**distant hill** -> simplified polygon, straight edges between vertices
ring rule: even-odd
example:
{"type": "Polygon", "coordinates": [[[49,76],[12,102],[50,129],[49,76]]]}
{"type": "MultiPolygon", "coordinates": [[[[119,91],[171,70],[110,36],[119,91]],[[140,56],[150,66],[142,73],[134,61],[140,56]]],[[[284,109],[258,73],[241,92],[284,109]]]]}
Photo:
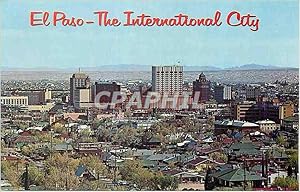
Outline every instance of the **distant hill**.
{"type": "MultiPolygon", "coordinates": [[[[87,71],[93,71],[97,70],[104,71],[150,71],[152,70],[152,66],[150,65],[143,65],[131,64],[133,65],[127,64],[123,64],[118,65],[104,65],[100,67],[84,68],[82,68],[82,70],[87,71]]],[[[223,69],[211,66],[182,66],[184,67],[184,71],[218,71],[223,69]]]]}
{"type": "MultiPolygon", "coordinates": [[[[106,65],[94,67],[80,67],[81,70],[84,71],[88,72],[93,71],[116,71],[120,72],[125,71],[149,71],[153,70],[151,65],[147,65],[127,64],[118,64],[116,65],[106,65]]],[[[4,67],[0,70],[5,71],[78,71],[79,67],[77,68],[51,68],[50,67],[44,68],[41,67],[37,68],[20,68],[4,67]]],[[[222,68],[212,67],[214,66],[184,66],[184,71],[218,71],[222,70],[222,68]]]]}
{"type": "MultiPolygon", "coordinates": [[[[184,66],[184,71],[209,71],[236,70],[272,70],[299,69],[297,68],[285,67],[281,67],[269,65],[250,64],[246,64],[241,66],[226,68],[220,68],[213,66],[184,66]]],[[[87,72],[104,71],[125,72],[145,71],[145,72],[149,71],[150,72],[153,66],[149,65],[125,64],[117,64],[115,65],[105,65],[94,67],[80,67],[81,70],[87,72]]],[[[5,67],[5,66],[1,68],[1,71],[57,71],[72,72],[78,71],[79,67],[75,68],[55,68],[47,67],[29,68],[31,67],[25,68],[26,67],[21,68],[5,67]]]]}
{"type": "Polygon", "coordinates": [[[265,65],[253,64],[244,64],[246,65],[237,66],[239,67],[234,67],[226,68],[226,70],[252,70],[267,69],[281,69],[281,67],[269,65],[265,65]]]}
{"type": "Polygon", "coordinates": [[[219,71],[223,69],[221,68],[220,68],[212,66],[184,66],[184,71],[219,71]]]}

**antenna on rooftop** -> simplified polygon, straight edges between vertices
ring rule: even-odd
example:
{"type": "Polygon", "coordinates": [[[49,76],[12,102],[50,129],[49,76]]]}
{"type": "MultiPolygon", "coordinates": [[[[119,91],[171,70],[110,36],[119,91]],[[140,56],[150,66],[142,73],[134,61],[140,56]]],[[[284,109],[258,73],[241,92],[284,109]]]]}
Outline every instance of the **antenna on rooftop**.
{"type": "Polygon", "coordinates": [[[179,59],[177,62],[177,65],[181,65],[181,61],[179,59]]]}

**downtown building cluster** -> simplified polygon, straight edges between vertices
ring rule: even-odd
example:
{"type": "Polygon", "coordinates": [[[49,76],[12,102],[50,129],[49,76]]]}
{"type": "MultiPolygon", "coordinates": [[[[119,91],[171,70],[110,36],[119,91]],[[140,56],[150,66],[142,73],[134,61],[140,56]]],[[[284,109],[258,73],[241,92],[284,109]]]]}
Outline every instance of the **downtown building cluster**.
{"type": "MultiPolygon", "coordinates": [[[[174,65],[170,66],[153,66],[151,76],[148,81],[130,80],[122,81],[116,77],[113,81],[91,79],[88,73],[79,72],[72,74],[66,82],[66,88],[62,88],[61,84],[43,80],[38,83],[42,85],[34,89],[12,87],[1,92],[1,132],[2,145],[1,158],[5,166],[2,172],[6,177],[4,189],[57,190],[138,190],[158,190],[162,181],[168,180],[164,189],[171,190],[195,189],[194,190],[271,190],[279,189],[278,178],[288,179],[289,185],[286,190],[297,189],[291,183],[298,179],[297,164],[293,160],[298,151],[298,86],[293,83],[281,82],[255,84],[251,83],[238,84],[212,81],[212,76],[207,72],[197,72],[192,81],[186,80],[184,66],[174,65]],[[26,170],[39,176],[34,180],[29,178],[29,184],[21,180],[11,180],[11,175],[26,175],[26,170]],[[161,99],[144,108],[149,94],[157,93],[161,97],[166,96],[166,106],[161,99]],[[141,104],[135,103],[127,107],[133,97],[140,98],[141,104]],[[98,108],[96,104],[115,104],[114,107],[98,108]],[[102,92],[107,93],[102,97],[98,97],[102,92]],[[135,179],[127,175],[138,175],[135,179]],[[175,97],[178,105],[173,105],[175,97]],[[114,93],[118,93],[119,97],[114,97],[114,93]],[[118,105],[113,101],[118,100],[118,105]],[[130,168],[136,166],[136,170],[130,168]],[[144,178],[141,182],[138,178],[144,178]]],[[[22,87],[31,83],[17,82],[22,87]]],[[[5,82],[5,87],[9,86],[11,82],[5,82]]]]}

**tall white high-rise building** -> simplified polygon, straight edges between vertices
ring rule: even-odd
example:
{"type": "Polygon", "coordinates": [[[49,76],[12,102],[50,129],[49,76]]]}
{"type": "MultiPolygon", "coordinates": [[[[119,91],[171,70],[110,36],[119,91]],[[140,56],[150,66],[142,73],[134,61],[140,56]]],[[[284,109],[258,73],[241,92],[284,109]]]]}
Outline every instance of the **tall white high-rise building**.
{"type": "Polygon", "coordinates": [[[229,86],[225,85],[224,88],[224,93],[223,91],[224,96],[223,99],[226,100],[231,100],[232,99],[232,95],[231,86],[229,86]]]}
{"type": "Polygon", "coordinates": [[[157,92],[161,94],[167,94],[172,95],[177,94],[181,95],[182,94],[183,80],[183,66],[173,65],[175,66],[152,66],[152,91],[157,92]]]}

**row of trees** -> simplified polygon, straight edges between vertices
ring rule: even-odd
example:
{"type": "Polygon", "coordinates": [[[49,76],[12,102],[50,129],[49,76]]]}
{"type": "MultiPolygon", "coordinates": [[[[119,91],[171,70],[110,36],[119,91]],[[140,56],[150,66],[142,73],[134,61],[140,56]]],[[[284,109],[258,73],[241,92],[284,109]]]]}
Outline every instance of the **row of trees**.
{"type": "MultiPolygon", "coordinates": [[[[39,186],[46,190],[63,190],[67,189],[71,190],[85,190],[83,187],[85,186],[89,186],[86,190],[104,190],[106,189],[104,184],[98,180],[89,182],[90,181],[85,181],[85,183],[81,184],[79,178],[75,174],[77,167],[82,164],[86,166],[90,170],[94,172],[98,177],[103,176],[110,177],[109,173],[106,167],[96,156],[92,156],[84,157],[76,159],[70,157],[66,154],[55,154],[45,161],[44,169],[40,169],[35,165],[31,163],[28,167],[28,174],[29,184],[39,186]]],[[[19,162],[2,161],[1,164],[1,169],[3,173],[9,181],[13,187],[17,189],[22,186],[24,186],[24,178],[22,177],[25,171],[25,162],[19,162]]]]}
{"type": "Polygon", "coordinates": [[[155,172],[155,173],[143,167],[140,161],[134,160],[127,160],[120,168],[120,172],[121,178],[135,185],[140,190],[174,190],[178,188],[178,180],[176,177],[172,177],[167,175],[164,175],[160,172],[155,172]]]}
{"type": "MultiPolygon", "coordinates": [[[[76,159],[70,157],[66,154],[55,154],[45,161],[44,169],[40,169],[33,164],[29,164],[28,169],[28,177],[29,185],[35,185],[40,187],[45,190],[109,190],[108,186],[98,178],[103,176],[107,178],[113,179],[112,175],[105,165],[95,156],[89,156],[76,159]],[[84,165],[97,176],[96,180],[82,180],[75,175],[75,171],[79,165],[84,165]]],[[[127,160],[120,168],[117,174],[117,178],[127,181],[138,189],[145,190],[175,190],[178,186],[178,179],[174,177],[164,175],[160,172],[155,173],[143,167],[140,161],[134,160],[127,160]]],[[[25,167],[25,162],[15,162],[3,161],[1,165],[2,172],[16,190],[25,185],[24,179],[25,167]]],[[[113,190],[125,190],[122,188],[118,187],[113,190]]]]}
{"type": "Polygon", "coordinates": [[[187,118],[183,118],[183,119],[171,121],[165,120],[152,125],[150,129],[146,131],[142,129],[137,129],[133,128],[129,125],[125,125],[119,128],[115,131],[112,127],[108,126],[104,126],[105,122],[98,123],[99,127],[95,128],[95,134],[99,141],[103,141],[105,142],[109,141],[120,144],[124,146],[130,146],[138,144],[142,141],[149,139],[153,136],[160,138],[161,142],[164,144],[171,142],[168,139],[167,135],[173,135],[177,133],[181,133],[181,132],[190,134],[195,137],[197,137],[197,134],[205,130],[209,131],[213,125],[213,120],[209,119],[206,124],[203,123],[194,119],[187,118]]]}

